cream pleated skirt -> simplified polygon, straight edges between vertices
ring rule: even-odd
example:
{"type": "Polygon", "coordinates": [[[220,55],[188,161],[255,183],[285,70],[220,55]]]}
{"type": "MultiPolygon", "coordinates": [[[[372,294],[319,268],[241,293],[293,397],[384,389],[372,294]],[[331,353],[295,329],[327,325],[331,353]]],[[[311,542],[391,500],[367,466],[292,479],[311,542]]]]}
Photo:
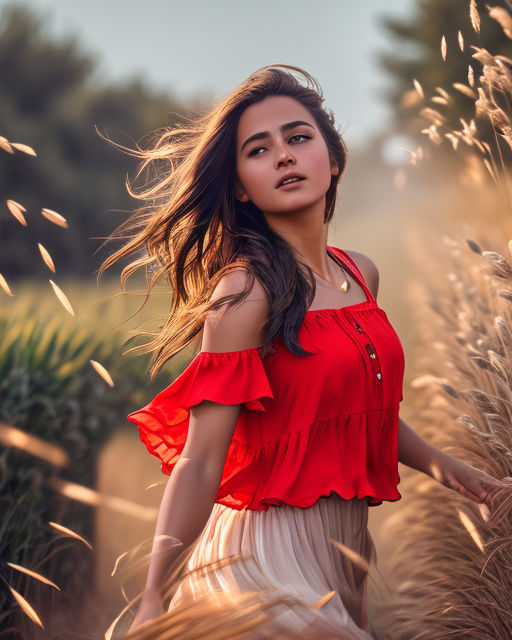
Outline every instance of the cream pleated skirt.
{"type": "Polygon", "coordinates": [[[269,618],[247,633],[243,638],[308,637],[336,638],[367,640],[374,638],[367,625],[367,571],[352,550],[369,564],[376,561],[375,547],[368,529],[368,499],[343,499],[333,492],[329,497],[321,497],[312,507],[302,508],[285,505],[262,511],[245,509],[237,510],[215,503],[208,522],[193,546],[186,564],[187,573],[179,584],[168,606],[168,612],[176,611],[182,604],[214,596],[219,592],[238,594],[257,592],[268,598],[285,597],[280,603],[268,609],[269,618]],[[340,550],[331,540],[341,542],[349,551],[340,550]],[[210,565],[207,571],[198,568],[210,565]]]}

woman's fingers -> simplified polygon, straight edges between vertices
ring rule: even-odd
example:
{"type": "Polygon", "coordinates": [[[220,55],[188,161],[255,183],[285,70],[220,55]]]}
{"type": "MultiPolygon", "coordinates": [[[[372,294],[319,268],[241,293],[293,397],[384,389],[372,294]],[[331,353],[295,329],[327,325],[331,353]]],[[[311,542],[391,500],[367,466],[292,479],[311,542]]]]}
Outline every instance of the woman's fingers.
{"type": "Polygon", "coordinates": [[[488,521],[489,518],[491,513],[489,508],[486,503],[478,503],[478,508],[482,517],[483,521],[488,521]]]}

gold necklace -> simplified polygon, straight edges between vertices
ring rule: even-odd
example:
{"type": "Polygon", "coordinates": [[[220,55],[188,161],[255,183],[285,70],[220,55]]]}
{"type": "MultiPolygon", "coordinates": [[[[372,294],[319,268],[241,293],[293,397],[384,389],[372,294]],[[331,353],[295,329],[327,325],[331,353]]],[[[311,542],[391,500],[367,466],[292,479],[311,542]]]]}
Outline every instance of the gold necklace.
{"type": "MultiPolygon", "coordinates": [[[[351,286],[351,283],[345,275],[346,279],[339,287],[330,283],[329,284],[335,288],[343,290],[344,292],[348,292],[351,286]]],[[[342,265],[327,251],[327,255],[333,259],[341,268],[344,274],[346,273],[342,265]]],[[[319,278],[325,282],[329,282],[321,276],[311,267],[312,270],[319,278]]]]}

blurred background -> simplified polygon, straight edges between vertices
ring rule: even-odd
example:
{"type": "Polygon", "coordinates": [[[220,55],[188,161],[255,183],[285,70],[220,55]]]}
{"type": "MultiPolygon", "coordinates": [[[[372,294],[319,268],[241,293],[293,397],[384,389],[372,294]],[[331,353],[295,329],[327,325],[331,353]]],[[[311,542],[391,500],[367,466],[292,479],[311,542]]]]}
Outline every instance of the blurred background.
{"type": "MultiPolygon", "coordinates": [[[[510,38],[479,2],[470,4],[481,13],[478,31],[467,0],[331,0],[294,2],[217,0],[123,2],[29,0],[0,3],[0,137],[36,151],[0,149],[0,273],[3,282],[0,294],[0,396],[2,503],[6,515],[0,539],[2,557],[48,575],[62,587],[62,593],[2,565],[2,576],[31,603],[55,634],[74,624],[83,638],[102,634],[123,605],[120,578],[111,575],[117,556],[151,535],[165,477],[139,441],[135,426],[124,417],[150,400],[186,366],[187,354],[172,360],[150,384],[146,358],[123,355],[130,329],[150,329],[168,308],[169,292],[160,285],[141,312],[146,282],[135,277],[122,296],[117,265],[96,282],[98,266],[119,244],[102,242],[139,204],[126,191],[125,179],[133,179],[137,162],[103,139],[102,134],[129,148],[152,130],[207,109],[258,68],[273,62],[302,66],[317,79],[349,149],[348,166],[340,187],[329,243],[368,254],[380,269],[379,300],[401,339],[406,357],[404,418],[420,431],[408,379],[426,370],[416,353],[430,349],[420,331],[432,283],[448,285],[450,236],[461,240],[473,232],[499,250],[509,239],[510,200],[507,182],[493,177],[493,158],[509,166],[510,143],[500,146],[489,121],[481,118],[477,134],[490,166],[476,157],[470,124],[479,94],[474,86],[484,62],[473,57],[472,44],[497,54],[510,55],[510,38]],[[101,362],[116,383],[111,387],[89,361],[101,362]],[[92,551],[83,541],[48,524],[57,521],[93,544],[92,551]],[[71,313],[49,280],[65,293],[71,313]],[[52,211],[64,217],[68,225],[59,224],[52,211]],[[53,259],[52,271],[40,244],[53,259]]],[[[377,546],[382,575],[391,578],[388,561],[395,542],[386,535],[386,523],[409,499],[405,469],[401,466],[403,500],[370,510],[370,529],[377,546]]],[[[0,624],[23,627],[30,638],[39,625],[27,614],[17,618],[21,603],[3,588],[0,624]]]]}

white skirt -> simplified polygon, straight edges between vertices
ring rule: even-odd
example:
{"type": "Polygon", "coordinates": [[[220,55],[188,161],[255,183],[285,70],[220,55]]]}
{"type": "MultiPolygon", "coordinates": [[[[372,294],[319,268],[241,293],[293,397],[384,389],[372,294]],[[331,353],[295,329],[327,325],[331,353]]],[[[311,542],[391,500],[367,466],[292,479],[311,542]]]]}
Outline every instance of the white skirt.
{"type": "Polygon", "coordinates": [[[251,639],[274,638],[284,631],[295,637],[302,632],[306,638],[309,631],[322,632],[322,637],[365,640],[374,638],[367,628],[367,572],[329,539],[338,541],[361,556],[370,564],[376,560],[375,546],[367,527],[368,517],[368,500],[356,498],[347,501],[333,492],[329,497],[321,497],[312,507],[302,508],[285,505],[261,511],[245,509],[237,510],[215,503],[208,522],[193,546],[185,565],[187,572],[179,584],[168,606],[168,612],[174,612],[182,605],[203,599],[219,591],[232,594],[251,592],[265,593],[270,600],[278,596],[292,596],[268,610],[270,618],[242,637],[251,639]],[[197,569],[213,562],[207,571],[197,569]],[[232,562],[217,562],[232,557],[232,562]]]}

